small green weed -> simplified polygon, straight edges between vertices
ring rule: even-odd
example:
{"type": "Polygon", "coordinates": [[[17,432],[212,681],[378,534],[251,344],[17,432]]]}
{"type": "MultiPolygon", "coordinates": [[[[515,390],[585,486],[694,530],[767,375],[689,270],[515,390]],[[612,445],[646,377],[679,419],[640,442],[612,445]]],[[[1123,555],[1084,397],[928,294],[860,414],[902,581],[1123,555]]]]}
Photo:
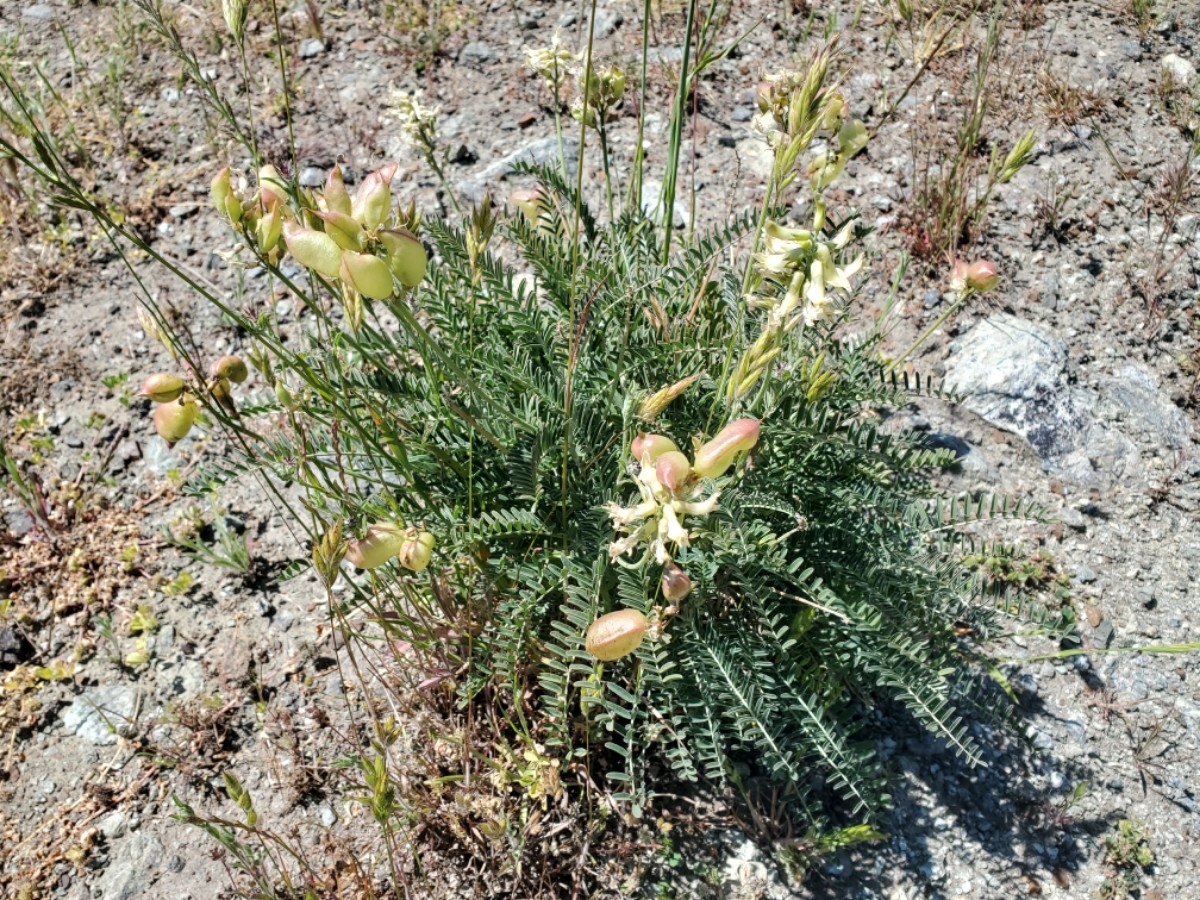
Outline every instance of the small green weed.
{"type": "Polygon", "coordinates": [[[1104,860],[1109,872],[1097,895],[1098,900],[1125,900],[1138,890],[1142,877],[1154,865],[1154,854],[1143,825],[1136,820],[1124,819],[1119,822],[1117,833],[1106,839],[1104,860]]]}

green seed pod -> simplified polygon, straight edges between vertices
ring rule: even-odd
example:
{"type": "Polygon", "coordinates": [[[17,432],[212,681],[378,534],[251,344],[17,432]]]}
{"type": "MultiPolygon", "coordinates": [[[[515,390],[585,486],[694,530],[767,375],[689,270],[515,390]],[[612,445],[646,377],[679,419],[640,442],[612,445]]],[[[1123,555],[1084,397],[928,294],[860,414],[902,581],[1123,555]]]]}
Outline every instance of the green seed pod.
{"type": "Polygon", "coordinates": [[[370,525],[362,539],[348,543],[344,558],[360,569],[374,569],[384,564],[399,553],[406,539],[406,532],[393,522],[378,522],[370,525]]]}
{"type": "Polygon", "coordinates": [[[631,453],[638,462],[643,465],[653,465],[659,456],[670,451],[678,451],[678,448],[672,440],[662,435],[652,435],[639,432],[638,436],[631,442],[631,453]]]}
{"type": "Polygon", "coordinates": [[[172,374],[156,373],[147,378],[138,393],[139,396],[147,398],[156,403],[167,403],[179,398],[185,388],[185,381],[180,377],[172,374]]]}
{"type": "Polygon", "coordinates": [[[696,452],[692,469],[698,476],[706,478],[716,478],[723,474],[732,464],[738,455],[754,447],[758,439],[760,428],[760,422],[754,419],[746,418],[734,422],[726,426],[715,438],[702,446],[696,452]]]}
{"type": "Polygon", "coordinates": [[[435,541],[434,537],[431,533],[423,531],[417,532],[410,530],[398,553],[398,560],[404,567],[416,572],[422,571],[429,565],[435,541]]]}
{"type": "Polygon", "coordinates": [[[325,184],[323,196],[326,210],[330,212],[339,213],[346,216],[350,216],[352,208],[351,200],[345,186],[340,166],[335,165],[327,177],[325,184]]]}
{"type": "Polygon", "coordinates": [[[248,376],[248,368],[245,362],[241,357],[234,355],[226,355],[214,361],[210,367],[210,377],[227,379],[233,383],[238,384],[245,382],[248,376]]]}
{"type": "Polygon", "coordinates": [[[359,293],[373,299],[382,300],[392,297],[394,288],[391,270],[384,261],[372,255],[347,251],[342,254],[342,262],[339,275],[342,281],[359,293]]]}
{"type": "Polygon", "coordinates": [[[362,251],[365,244],[365,232],[361,225],[349,215],[336,211],[317,212],[317,216],[324,222],[324,231],[340,248],[357,252],[362,251]]]}
{"type": "Polygon", "coordinates": [[[407,229],[386,229],[379,232],[379,237],[385,249],[389,266],[395,278],[408,288],[416,287],[425,276],[427,265],[427,254],[419,239],[407,229]]]}
{"type": "Polygon", "coordinates": [[[649,621],[640,611],[629,609],[624,609],[607,614],[594,621],[587,631],[584,648],[600,661],[612,661],[630,654],[641,645],[649,627],[649,621]]]}
{"type": "Polygon", "coordinates": [[[374,231],[387,219],[391,204],[390,183],[398,167],[394,162],[384,166],[366,176],[356,192],[352,202],[351,215],[367,229],[374,231]]]}
{"type": "Polygon", "coordinates": [[[661,587],[664,598],[670,602],[675,603],[685,598],[692,589],[692,582],[685,572],[673,562],[668,562],[664,567],[661,582],[661,587]]]}
{"type": "Polygon", "coordinates": [[[198,407],[193,399],[185,396],[176,401],[164,403],[156,408],[153,418],[155,430],[167,443],[168,447],[172,447],[189,433],[194,423],[198,407]]]}
{"type": "Polygon", "coordinates": [[[334,278],[339,275],[341,266],[341,248],[332,236],[326,233],[306,228],[298,224],[288,222],[283,227],[283,235],[289,252],[299,264],[316,271],[327,278],[334,278]]]}
{"type": "Polygon", "coordinates": [[[659,481],[664,487],[673,492],[679,491],[686,483],[690,474],[691,467],[687,458],[683,453],[677,450],[669,450],[658,457],[655,463],[655,471],[659,481]]]}
{"type": "Polygon", "coordinates": [[[231,187],[231,176],[229,167],[224,167],[213,179],[211,183],[211,199],[216,210],[232,224],[236,225],[242,217],[243,209],[241,202],[231,187]]]}

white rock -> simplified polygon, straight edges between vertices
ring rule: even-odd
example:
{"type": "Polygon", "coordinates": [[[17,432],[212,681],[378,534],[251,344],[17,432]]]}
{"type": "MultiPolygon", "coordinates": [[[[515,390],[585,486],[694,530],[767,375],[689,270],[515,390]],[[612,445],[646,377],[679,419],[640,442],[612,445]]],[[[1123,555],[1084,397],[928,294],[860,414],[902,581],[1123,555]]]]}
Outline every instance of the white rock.
{"type": "Polygon", "coordinates": [[[1169,74],[1177,85],[1186,87],[1191,85],[1197,74],[1196,69],[1192,63],[1176,54],[1172,53],[1164,56],[1160,62],[1160,69],[1165,74],[1169,74]]]}

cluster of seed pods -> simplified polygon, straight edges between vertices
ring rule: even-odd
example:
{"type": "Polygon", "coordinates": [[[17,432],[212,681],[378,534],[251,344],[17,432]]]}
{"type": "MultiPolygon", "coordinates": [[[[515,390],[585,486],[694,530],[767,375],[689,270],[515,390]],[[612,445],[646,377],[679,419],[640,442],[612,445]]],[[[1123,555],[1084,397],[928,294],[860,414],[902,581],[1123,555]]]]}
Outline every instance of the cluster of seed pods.
{"type": "Polygon", "coordinates": [[[169,373],[157,373],[149,376],[137,394],[158,404],[153,416],[155,431],[171,447],[187,436],[194,424],[198,411],[197,396],[199,391],[205,391],[232,415],[236,415],[237,408],[232,395],[232,384],[242,384],[248,377],[248,366],[239,356],[227,355],[215,360],[210,367],[208,379],[200,386],[190,384],[181,376],[169,373]]]}

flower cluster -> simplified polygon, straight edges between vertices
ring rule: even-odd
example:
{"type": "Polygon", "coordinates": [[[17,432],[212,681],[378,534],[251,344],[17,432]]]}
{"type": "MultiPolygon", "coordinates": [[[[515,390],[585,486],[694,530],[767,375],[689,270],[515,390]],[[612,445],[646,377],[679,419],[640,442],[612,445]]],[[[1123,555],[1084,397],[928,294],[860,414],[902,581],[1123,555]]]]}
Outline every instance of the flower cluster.
{"type": "Polygon", "coordinates": [[[698,499],[703,487],[702,479],[718,478],[731,466],[737,455],[752,448],[757,442],[760,423],[753,419],[742,419],[730,424],[712,440],[698,449],[692,462],[666,436],[641,434],[632,442],[631,451],[640,466],[636,481],[642,501],[628,508],[612,503],[606,509],[616,529],[627,534],[610,545],[609,554],[615,561],[644,543],[658,563],[665,566],[672,561],[674,549],[689,547],[691,535],[683,523],[687,517],[705,517],[716,509],[719,491],[715,491],[705,499],[698,499]]]}
{"type": "Polygon", "coordinates": [[[391,209],[391,182],[398,166],[390,163],[367,175],[351,197],[346,188],[340,167],[333,167],[320,194],[315,199],[305,194],[298,195],[299,212],[294,211],[288,199],[287,183],[273,166],[263,166],[258,173],[259,191],[246,201],[232,188],[229,168],[222,170],[212,181],[213,206],[235,227],[240,229],[262,257],[277,262],[285,246],[296,261],[323,277],[340,282],[347,307],[360,306],[360,296],[381,300],[393,297],[398,281],[405,289],[415,287],[424,276],[428,259],[423,245],[409,229],[401,226],[391,209]]]}
{"type": "Polygon", "coordinates": [[[589,127],[596,127],[612,118],[613,111],[623,98],[626,80],[623,70],[611,65],[602,72],[598,72],[589,65],[585,65],[584,70],[577,74],[579,94],[571,103],[571,116],[589,127]]]}
{"type": "Polygon", "coordinates": [[[540,48],[525,48],[526,66],[546,80],[548,88],[556,95],[561,91],[565,75],[569,73],[577,57],[563,47],[556,32],[549,46],[540,48]]]}
{"type": "Polygon", "coordinates": [[[153,416],[154,427],[158,435],[171,447],[186,436],[194,425],[198,411],[197,396],[204,391],[232,415],[236,415],[237,408],[232,396],[232,385],[244,383],[249,374],[247,364],[239,356],[227,355],[215,360],[210,367],[208,378],[199,385],[191,385],[181,376],[168,373],[154,373],[143,383],[138,395],[158,404],[153,416]]]}

